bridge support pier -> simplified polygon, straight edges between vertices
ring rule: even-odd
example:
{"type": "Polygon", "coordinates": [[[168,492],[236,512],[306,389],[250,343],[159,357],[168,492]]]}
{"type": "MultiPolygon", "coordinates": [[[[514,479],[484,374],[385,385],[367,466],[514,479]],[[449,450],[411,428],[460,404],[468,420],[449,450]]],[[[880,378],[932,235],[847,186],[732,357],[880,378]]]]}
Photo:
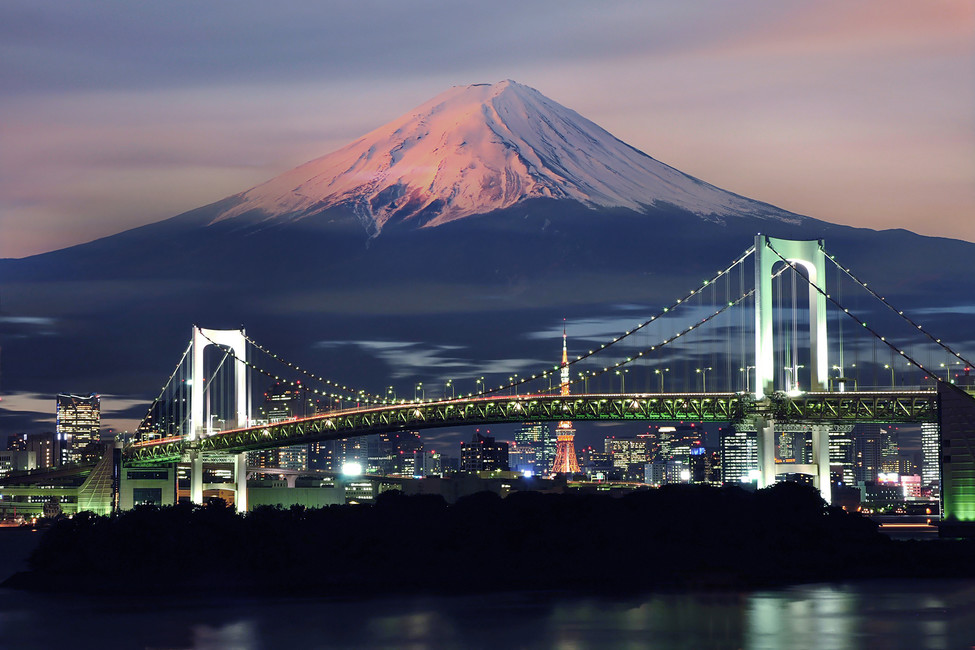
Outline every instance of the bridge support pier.
{"type": "MultiPolygon", "coordinates": [[[[776,445],[774,420],[758,418],[755,423],[757,434],[757,447],[758,467],[760,474],[757,486],[760,489],[775,484],[777,474],[795,472],[812,475],[814,485],[827,503],[831,503],[831,489],[829,455],[829,426],[820,424],[813,425],[809,428],[811,432],[812,452],[811,462],[807,464],[776,464],[776,445]]],[[[795,425],[785,425],[788,430],[796,430],[795,425]]]]}
{"type": "Polygon", "coordinates": [[[812,461],[816,468],[816,474],[814,484],[819,490],[822,497],[827,504],[831,503],[831,489],[829,455],[829,427],[825,425],[814,425],[811,430],[812,454],[812,461]]]}
{"type": "Polygon", "coordinates": [[[248,508],[247,499],[247,453],[243,452],[236,455],[235,464],[235,478],[236,482],[235,505],[237,513],[246,513],[248,508]]]}
{"type": "Polygon", "coordinates": [[[776,444],[774,432],[774,421],[770,419],[758,418],[756,422],[758,467],[760,474],[757,487],[761,489],[774,484],[776,475],[775,458],[776,444]]]}
{"type": "Polygon", "coordinates": [[[190,499],[191,503],[199,505],[203,503],[203,460],[200,452],[193,449],[190,453],[190,499]]]}

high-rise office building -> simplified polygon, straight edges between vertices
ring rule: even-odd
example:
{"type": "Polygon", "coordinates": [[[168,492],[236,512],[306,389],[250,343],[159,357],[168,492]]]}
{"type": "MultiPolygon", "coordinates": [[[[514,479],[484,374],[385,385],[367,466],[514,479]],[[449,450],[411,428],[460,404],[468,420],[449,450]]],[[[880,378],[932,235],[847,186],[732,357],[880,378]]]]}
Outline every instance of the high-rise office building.
{"type": "Polygon", "coordinates": [[[940,429],[938,423],[921,423],[922,466],[921,470],[922,482],[925,486],[940,486],[941,472],[940,458],[941,452],[940,429]]]}
{"type": "MultiPolygon", "coordinates": [[[[314,413],[314,409],[307,399],[306,393],[299,384],[294,386],[278,382],[270,386],[264,394],[264,401],[260,408],[261,418],[270,423],[278,422],[297,417],[303,417],[314,413]]],[[[288,469],[301,471],[309,469],[309,448],[306,444],[252,452],[249,455],[249,461],[254,467],[288,469]]]]}
{"type": "Polygon", "coordinates": [[[56,432],[61,448],[63,463],[82,463],[95,462],[100,456],[99,442],[100,424],[100,398],[95,394],[84,396],[69,394],[58,394],[57,399],[56,422],[56,432]]]}
{"type": "Polygon", "coordinates": [[[469,472],[490,471],[498,470],[503,471],[509,471],[508,452],[508,444],[503,442],[497,442],[494,437],[482,435],[476,430],[470,443],[461,443],[461,471],[469,472]]]}
{"type": "Polygon", "coordinates": [[[658,455],[661,460],[680,460],[687,466],[692,450],[702,445],[701,432],[694,424],[658,428],[657,434],[659,438],[659,451],[658,455]]]}
{"type": "Polygon", "coordinates": [[[545,475],[549,473],[555,456],[556,446],[556,439],[551,433],[551,426],[547,423],[523,423],[514,433],[514,441],[517,445],[518,451],[521,455],[518,461],[523,465],[523,470],[529,470],[538,475],[545,475]]]}
{"type": "Polygon", "coordinates": [[[422,454],[424,448],[419,431],[402,431],[391,434],[390,440],[391,446],[392,472],[406,476],[414,476],[418,475],[416,464],[416,454],[422,454]]]}
{"type": "Polygon", "coordinates": [[[716,451],[708,450],[703,447],[696,447],[691,451],[689,468],[691,473],[690,482],[700,484],[705,484],[720,485],[722,481],[721,478],[721,469],[720,454],[716,451]]]}
{"type": "Polygon", "coordinates": [[[831,481],[851,487],[856,485],[855,459],[856,455],[852,427],[831,427],[829,433],[829,459],[831,470],[831,481]]]}
{"type": "Polygon", "coordinates": [[[56,434],[52,433],[40,433],[28,434],[24,433],[8,438],[8,450],[34,452],[37,469],[45,469],[57,466],[61,457],[56,434]]]}
{"type": "Polygon", "coordinates": [[[869,423],[856,425],[854,438],[855,444],[855,473],[857,482],[876,481],[882,468],[883,452],[883,439],[885,431],[881,429],[879,424],[869,423]]]}
{"type": "Polygon", "coordinates": [[[740,430],[735,427],[729,427],[722,430],[720,441],[721,477],[724,484],[736,484],[751,480],[752,472],[758,471],[757,440],[757,434],[753,431],[740,430]]]}
{"type": "Polygon", "coordinates": [[[309,454],[308,459],[309,469],[319,470],[338,471],[340,468],[336,458],[335,441],[327,440],[329,441],[317,441],[309,444],[309,454]]]}

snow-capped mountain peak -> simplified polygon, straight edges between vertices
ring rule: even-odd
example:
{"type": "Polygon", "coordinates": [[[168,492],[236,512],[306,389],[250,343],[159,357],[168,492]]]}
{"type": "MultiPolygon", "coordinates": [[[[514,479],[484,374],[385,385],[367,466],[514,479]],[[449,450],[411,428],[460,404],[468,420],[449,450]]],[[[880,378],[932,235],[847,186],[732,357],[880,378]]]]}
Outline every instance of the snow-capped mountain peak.
{"type": "MultiPolygon", "coordinates": [[[[413,110],[332,153],[309,162],[237,196],[240,203],[216,216],[215,222],[255,211],[267,218],[300,218],[342,205],[352,210],[370,233],[376,234],[389,223],[411,222],[419,226],[435,226],[472,215],[486,213],[535,198],[569,199],[594,207],[622,207],[642,211],[656,204],[670,204],[702,216],[769,215],[773,207],[716,188],[670,167],[625,144],[594,123],[527,86],[508,80],[497,83],[454,87],[413,110]]],[[[778,210],[779,218],[796,216],[778,210]]]]}

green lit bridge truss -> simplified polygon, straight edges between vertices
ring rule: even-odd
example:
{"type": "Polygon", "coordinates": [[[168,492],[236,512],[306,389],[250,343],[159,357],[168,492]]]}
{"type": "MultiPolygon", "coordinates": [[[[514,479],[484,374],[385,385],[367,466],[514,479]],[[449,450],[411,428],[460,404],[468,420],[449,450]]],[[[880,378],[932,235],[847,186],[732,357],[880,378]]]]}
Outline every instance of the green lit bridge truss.
{"type": "Polygon", "coordinates": [[[497,396],[392,405],[332,412],[311,417],[222,432],[190,442],[179,437],[132,444],[124,450],[125,459],[135,464],[151,464],[179,461],[187,451],[235,453],[387,432],[459,426],[548,421],[679,421],[743,423],[756,418],[796,424],[908,423],[938,421],[938,400],[936,391],[810,393],[794,396],[777,394],[757,402],[748,393],[617,394],[497,396]]]}

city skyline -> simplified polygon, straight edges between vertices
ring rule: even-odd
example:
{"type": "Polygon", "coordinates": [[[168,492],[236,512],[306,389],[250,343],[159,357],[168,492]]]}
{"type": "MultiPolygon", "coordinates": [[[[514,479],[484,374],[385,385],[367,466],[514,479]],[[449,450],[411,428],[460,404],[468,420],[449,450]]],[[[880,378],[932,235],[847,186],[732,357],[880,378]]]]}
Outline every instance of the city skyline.
{"type": "Polygon", "coordinates": [[[850,4],[838,2],[689,7],[662,1],[598,12],[587,3],[512,5],[421,12],[407,5],[370,13],[359,7],[250,7],[232,11],[218,4],[182,12],[174,5],[123,11],[91,4],[70,8],[23,2],[5,8],[0,93],[5,147],[0,155],[0,257],[21,257],[78,243],[165,218],[244,190],[291,167],[329,152],[450,86],[511,78],[542,90],[652,156],[718,186],[816,218],[870,228],[906,227],[926,234],[975,240],[974,208],[975,84],[970,76],[975,10],[965,2],[873,2],[850,4]],[[357,36],[367,28],[384,46],[357,36]]]}

